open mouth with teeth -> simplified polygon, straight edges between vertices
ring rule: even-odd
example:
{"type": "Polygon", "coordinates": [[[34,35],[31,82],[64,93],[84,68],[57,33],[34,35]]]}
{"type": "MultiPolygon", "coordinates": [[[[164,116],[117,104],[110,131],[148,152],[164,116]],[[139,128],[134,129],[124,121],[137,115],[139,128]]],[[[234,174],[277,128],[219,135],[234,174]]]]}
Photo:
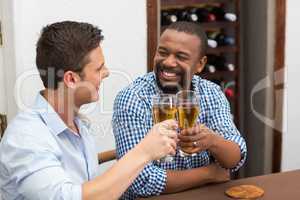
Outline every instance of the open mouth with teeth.
{"type": "Polygon", "coordinates": [[[170,71],[171,70],[166,70],[162,69],[159,74],[160,78],[166,81],[176,81],[180,80],[180,76],[178,72],[170,71]]]}

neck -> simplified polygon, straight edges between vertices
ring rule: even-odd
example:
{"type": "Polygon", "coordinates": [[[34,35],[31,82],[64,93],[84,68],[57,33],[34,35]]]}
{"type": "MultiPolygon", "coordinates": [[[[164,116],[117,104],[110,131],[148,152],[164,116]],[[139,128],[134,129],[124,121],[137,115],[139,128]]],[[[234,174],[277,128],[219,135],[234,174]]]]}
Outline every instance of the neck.
{"type": "Polygon", "coordinates": [[[73,95],[72,95],[67,91],[62,90],[58,89],[55,90],[51,89],[45,89],[42,93],[42,94],[48,102],[53,108],[60,117],[69,128],[76,132],[78,132],[77,128],[74,122],[74,120],[78,113],[76,108],[74,105],[73,95]]]}

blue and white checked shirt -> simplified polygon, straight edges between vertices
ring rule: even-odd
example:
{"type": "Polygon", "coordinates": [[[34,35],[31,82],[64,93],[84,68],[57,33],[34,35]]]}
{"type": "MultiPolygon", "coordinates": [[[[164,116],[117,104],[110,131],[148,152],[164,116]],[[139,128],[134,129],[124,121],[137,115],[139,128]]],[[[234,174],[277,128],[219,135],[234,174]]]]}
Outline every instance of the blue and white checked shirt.
{"type": "MultiPolygon", "coordinates": [[[[121,91],[117,96],[114,103],[113,127],[116,143],[118,158],[122,157],[140,141],[147,133],[153,125],[152,112],[152,96],[161,92],[157,87],[154,73],[152,72],[138,78],[130,85],[121,91]]],[[[197,121],[204,124],[209,128],[220,134],[226,139],[234,142],[239,145],[241,152],[241,160],[233,170],[237,170],[245,163],[247,149],[245,141],[235,126],[232,120],[229,103],[221,90],[219,86],[209,81],[202,79],[198,76],[194,76],[192,80],[193,89],[200,98],[200,113],[197,121]]],[[[167,163],[162,162],[160,163],[155,161],[147,165],[127,191],[123,194],[122,199],[134,199],[140,196],[145,196],[158,195],[165,190],[166,182],[166,170],[181,170],[194,168],[209,165],[212,161],[209,151],[201,152],[192,157],[181,157],[177,151],[173,162],[167,163]]]]}
{"type": "Polygon", "coordinates": [[[0,144],[0,190],[3,200],[59,200],[63,199],[68,200],[82,200],[82,193],[81,184],[96,177],[98,163],[96,150],[93,136],[89,133],[87,124],[78,118],[74,119],[81,135],[75,135],[66,125],[44,98],[40,95],[38,95],[33,109],[19,114],[16,117],[8,126],[0,144]]]}

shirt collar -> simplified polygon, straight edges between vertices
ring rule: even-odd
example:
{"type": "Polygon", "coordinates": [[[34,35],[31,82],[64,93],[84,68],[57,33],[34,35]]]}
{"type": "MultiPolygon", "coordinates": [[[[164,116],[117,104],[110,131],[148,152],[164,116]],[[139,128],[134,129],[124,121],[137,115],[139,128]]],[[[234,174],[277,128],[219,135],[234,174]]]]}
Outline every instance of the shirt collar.
{"type": "MultiPolygon", "coordinates": [[[[197,96],[200,96],[199,90],[200,92],[198,85],[199,87],[199,83],[201,78],[197,75],[193,75],[192,81],[191,82],[192,86],[192,90],[196,92],[197,96]]],[[[163,92],[158,86],[156,80],[156,76],[154,72],[152,72],[152,74],[150,75],[152,75],[155,87],[155,94],[162,94],[163,92]]]]}
{"type": "Polygon", "coordinates": [[[39,93],[36,98],[35,103],[33,109],[34,110],[39,114],[46,125],[53,131],[55,135],[58,135],[67,129],[69,128],[66,125],[57,113],[44,97],[39,93]]]}

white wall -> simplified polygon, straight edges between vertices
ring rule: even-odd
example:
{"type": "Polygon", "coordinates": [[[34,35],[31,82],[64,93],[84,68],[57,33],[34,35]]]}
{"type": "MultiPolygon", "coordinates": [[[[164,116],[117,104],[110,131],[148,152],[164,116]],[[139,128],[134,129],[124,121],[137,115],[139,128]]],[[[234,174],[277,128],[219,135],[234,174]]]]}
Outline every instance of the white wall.
{"type": "Polygon", "coordinates": [[[285,57],[286,73],[286,86],[284,114],[283,118],[284,120],[284,128],[285,132],[283,135],[282,163],[282,169],[283,171],[300,168],[300,159],[299,155],[300,149],[300,130],[299,126],[300,112],[299,101],[300,103],[299,77],[300,73],[300,63],[299,56],[300,48],[299,49],[300,40],[299,35],[300,31],[300,27],[296,24],[299,24],[300,12],[299,13],[300,1],[287,1],[287,7],[286,30],[286,53],[285,57]]]}
{"type": "Polygon", "coordinates": [[[5,82],[4,77],[3,60],[3,56],[2,49],[0,46],[0,114],[6,114],[6,107],[7,109],[6,100],[6,93],[4,84],[5,82]]]}
{"type": "Polygon", "coordinates": [[[35,45],[39,35],[41,28],[47,24],[58,21],[67,20],[85,21],[99,26],[103,31],[105,39],[103,45],[107,65],[111,71],[111,77],[103,83],[101,93],[101,100],[96,105],[91,105],[88,110],[88,114],[91,118],[94,125],[94,129],[97,130],[96,140],[100,151],[114,148],[114,140],[111,128],[111,120],[113,99],[118,91],[129,83],[133,78],[145,73],[147,69],[146,64],[146,35],[146,0],[89,0],[85,1],[79,0],[53,0],[49,1],[31,0],[3,0],[7,10],[11,9],[11,12],[6,15],[6,26],[3,27],[5,31],[14,33],[7,40],[6,53],[5,62],[10,64],[5,66],[7,71],[8,80],[6,81],[9,101],[8,112],[9,121],[16,113],[15,104],[11,103],[14,98],[12,93],[16,82],[21,83],[17,89],[17,95],[20,100],[18,104],[22,106],[17,109],[22,110],[24,106],[32,105],[36,93],[43,87],[35,69],[35,45]],[[13,20],[12,25],[8,21],[13,20]]]}
{"type": "MultiPolygon", "coordinates": [[[[5,84],[4,74],[3,57],[3,48],[4,47],[0,46],[0,114],[6,114],[6,107],[7,109],[6,100],[6,93],[4,84],[5,84]]],[[[0,0],[0,23],[2,20],[2,12],[1,1],[3,0],[0,0]]]]}

